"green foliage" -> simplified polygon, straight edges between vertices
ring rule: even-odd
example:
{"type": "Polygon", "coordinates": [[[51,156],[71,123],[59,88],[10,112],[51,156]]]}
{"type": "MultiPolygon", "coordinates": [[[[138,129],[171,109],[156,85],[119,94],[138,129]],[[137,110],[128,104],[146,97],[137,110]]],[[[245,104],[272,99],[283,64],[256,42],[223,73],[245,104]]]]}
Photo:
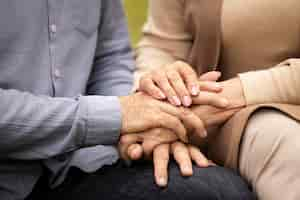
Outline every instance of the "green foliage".
{"type": "Polygon", "coordinates": [[[133,46],[135,46],[138,41],[140,38],[141,34],[141,30],[144,23],[146,19],[147,13],[147,0],[124,0],[124,4],[126,13],[128,20],[129,30],[133,46]]]}

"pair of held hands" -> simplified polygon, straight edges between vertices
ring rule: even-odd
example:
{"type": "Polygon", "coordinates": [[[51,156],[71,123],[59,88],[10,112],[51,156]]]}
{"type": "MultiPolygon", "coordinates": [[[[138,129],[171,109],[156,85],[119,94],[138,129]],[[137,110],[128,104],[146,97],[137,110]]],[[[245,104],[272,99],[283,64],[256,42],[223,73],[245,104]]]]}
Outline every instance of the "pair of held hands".
{"type": "Polygon", "coordinates": [[[208,134],[209,130],[219,126],[226,121],[242,107],[246,104],[243,97],[241,85],[238,78],[220,83],[216,82],[222,75],[218,72],[211,72],[204,74],[199,78],[190,66],[182,62],[177,62],[164,68],[148,73],[141,78],[139,90],[140,91],[130,96],[120,97],[123,118],[122,125],[122,134],[119,144],[119,149],[121,157],[126,160],[138,160],[142,158],[153,159],[155,179],[157,185],[163,187],[167,185],[168,179],[168,175],[167,168],[171,153],[179,166],[183,176],[190,176],[193,174],[192,161],[199,167],[208,167],[214,164],[203,155],[198,147],[204,141],[208,134]]]}

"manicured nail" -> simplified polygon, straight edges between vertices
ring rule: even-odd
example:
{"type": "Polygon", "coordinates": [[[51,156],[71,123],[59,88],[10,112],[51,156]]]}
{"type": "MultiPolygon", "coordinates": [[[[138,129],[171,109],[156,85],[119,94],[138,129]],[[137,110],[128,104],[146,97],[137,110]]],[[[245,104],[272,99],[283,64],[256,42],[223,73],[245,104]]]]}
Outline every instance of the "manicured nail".
{"type": "Polygon", "coordinates": [[[183,99],[183,105],[187,107],[189,107],[192,103],[192,99],[188,96],[184,96],[183,99]]]}
{"type": "Polygon", "coordinates": [[[198,95],[199,91],[199,87],[197,86],[193,86],[191,90],[191,94],[195,96],[198,95]]]}
{"type": "Polygon", "coordinates": [[[201,160],[201,166],[204,167],[209,167],[209,162],[205,159],[203,160],[201,160]]]}
{"type": "Polygon", "coordinates": [[[191,168],[186,166],[185,167],[184,166],[182,170],[185,175],[192,175],[193,172],[191,168]]]}
{"type": "Polygon", "coordinates": [[[177,96],[173,96],[172,98],[173,102],[176,106],[180,106],[181,105],[181,101],[180,100],[177,96]]]}
{"type": "Polygon", "coordinates": [[[202,138],[206,138],[208,134],[206,130],[202,132],[202,138]]]}
{"type": "Polygon", "coordinates": [[[167,185],[167,180],[164,178],[159,178],[158,181],[158,185],[163,187],[167,185]]]}
{"type": "Polygon", "coordinates": [[[215,86],[217,90],[223,89],[222,88],[222,87],[220,83],[215,83],[215,86]]]}
{"type": "Polygon", "coordinates": [[[160,91],[159,93],[159,97],[162,99],[165,99],[166,97],[164,93],[160,91]]]}
{"type": "Polygon", "coordinates": [[[222,107],[227,107],[229,105],[229,101],[226,99],[221,99],[220,103],[222,107]]]}

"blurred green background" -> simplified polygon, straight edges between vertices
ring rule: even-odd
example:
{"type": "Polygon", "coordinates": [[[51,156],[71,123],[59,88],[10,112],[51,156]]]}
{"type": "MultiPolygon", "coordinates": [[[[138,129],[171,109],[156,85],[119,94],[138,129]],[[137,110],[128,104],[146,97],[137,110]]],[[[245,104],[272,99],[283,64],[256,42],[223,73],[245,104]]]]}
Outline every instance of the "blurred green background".
{"type": "Polygon", "coordinates": [[[126,13],[128,20],[129,30],[133,46],[135,46],[139,39],[141,35],[141,29],[146,19],[147,13],[147,0],[124,0],[124,4],[126,13]]]}

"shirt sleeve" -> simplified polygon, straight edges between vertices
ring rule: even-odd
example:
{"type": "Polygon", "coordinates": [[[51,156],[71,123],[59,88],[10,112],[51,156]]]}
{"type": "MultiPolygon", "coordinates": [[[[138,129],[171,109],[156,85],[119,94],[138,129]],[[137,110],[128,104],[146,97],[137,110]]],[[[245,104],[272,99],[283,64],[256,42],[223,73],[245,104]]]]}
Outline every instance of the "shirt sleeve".
{"type": "Polygon", "coordinates": [[[81,96],[76,99],[60,98],[53,98],[45,96],[36,96],[32,94],[15,90],[6,90],[0,89],[0,150],[0,159],[36,160],[41,159],[45,159],[81,148],[100,144],[107,145],[117,144],[119,136],[121,124],[121,115],[119,102],[117,97],[91,96],[81,96]]]}
{"type": "Polygon", "coordinates": [[[256,71],[239,74],[242,84],[247,104],[249,105],[267,103],[280,103],[293,104],[300,105],[300,59],[289,59],[272,68],[266,70],[256,71]]]}
{"type": "Polygon", "coordinates": [[[89,95],[106,95],[119,96],[128,95],[132,88],[133,82],[133,73],[135,64],[129,38],[128,31],[121,0],[103,0],[101,10],[102,14],[99,29],[97,45],[93,69],[88,84],[87,91],[89,95]]]}
{"type": "Polygon", "coordinates": [[[158,0],[151,0],[149,3],[148,18],[143,29],[143,36],[136,49],[136,56],[137,68],[135,74],[135,88],[137,88],[139,79],[141,75],[153,69],[162,67],[177,60],[181,60],[185,61],[192,44],[192,36],[186,28],[184,18],[184,8],[183,10],[184,2],[181,0],[166,0],[162,1],[158,0]]]}

